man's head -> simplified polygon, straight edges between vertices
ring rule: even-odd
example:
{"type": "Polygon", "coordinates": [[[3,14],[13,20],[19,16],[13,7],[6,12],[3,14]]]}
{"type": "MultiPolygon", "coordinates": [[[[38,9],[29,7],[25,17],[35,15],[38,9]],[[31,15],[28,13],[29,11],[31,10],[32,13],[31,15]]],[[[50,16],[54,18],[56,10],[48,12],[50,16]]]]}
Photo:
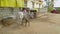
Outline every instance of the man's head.
{"type": "Polygon", "coordinates": [[[26,8],[23,8],[22,11],[26,11],[26,8]]]}

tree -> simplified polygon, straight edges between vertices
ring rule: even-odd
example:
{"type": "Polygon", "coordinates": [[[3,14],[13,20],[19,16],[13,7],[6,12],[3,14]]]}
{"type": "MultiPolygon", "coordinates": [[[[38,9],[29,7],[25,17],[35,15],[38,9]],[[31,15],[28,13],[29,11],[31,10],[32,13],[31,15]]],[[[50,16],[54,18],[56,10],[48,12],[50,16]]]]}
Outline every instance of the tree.
{"type": "Polygon", "coordinates": [[[48,7],[48,11],[49,11],[53,10],[54,4],[54,0],[48,1],[50,0],[47,1],[48,7]]]}

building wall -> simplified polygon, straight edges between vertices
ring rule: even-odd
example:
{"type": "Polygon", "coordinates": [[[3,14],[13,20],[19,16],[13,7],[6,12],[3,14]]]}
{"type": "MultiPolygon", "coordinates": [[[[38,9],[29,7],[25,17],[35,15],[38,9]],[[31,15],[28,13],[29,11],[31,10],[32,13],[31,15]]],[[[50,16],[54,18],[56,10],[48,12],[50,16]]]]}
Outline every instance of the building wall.
{"type": "Polygon", "coordinates": [[[0,7],[24,7],[24,0],[0,0],[0,7]]]}
{"type": "Polygon", "coordinates": [[[27,7],[31,9],[33,8],[32,2],[31,1],[27,1],[27,7]]]}
{"type": "Polygon", "coordinates": [[[38,3],[35,3],[34,8],[40,8],[38,3]]]}
{"type": "Polygon", "coordinates": [[[8,16],[12,15],[17,16],[17,14],[19,10],[19,8],[13,8],[13,10],[9,8],[0,8],[0,18],[5,17],[3,16],[8,16]]]}
{"type": "Polygon", "coordinates": [[[32,8],[30,9],[36,8],[40,8],[40,6],[42,5],[41,3],[39,7],[39,5],[38,1],[35,0],[31,1],[33,0],[28,0],[27,3],[27,7],[32,8]],[[34,3],[34,8],[33,5],[33,1],[34,3]]]}

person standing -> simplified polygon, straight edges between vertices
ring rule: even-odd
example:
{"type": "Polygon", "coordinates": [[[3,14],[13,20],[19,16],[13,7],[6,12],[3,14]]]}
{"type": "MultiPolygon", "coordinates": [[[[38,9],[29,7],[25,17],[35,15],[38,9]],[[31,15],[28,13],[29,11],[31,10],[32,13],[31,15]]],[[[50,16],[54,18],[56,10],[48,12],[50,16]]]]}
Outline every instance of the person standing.
{"type": "Polygon", "coordinates": [[[24,14],[23,20],[25,20],[25,26],[27,26],[27,23],[29,27],[30,25],[29,18],[29,14],[27,10],[28,9],[23,9],[23,16],[24,14]]]}

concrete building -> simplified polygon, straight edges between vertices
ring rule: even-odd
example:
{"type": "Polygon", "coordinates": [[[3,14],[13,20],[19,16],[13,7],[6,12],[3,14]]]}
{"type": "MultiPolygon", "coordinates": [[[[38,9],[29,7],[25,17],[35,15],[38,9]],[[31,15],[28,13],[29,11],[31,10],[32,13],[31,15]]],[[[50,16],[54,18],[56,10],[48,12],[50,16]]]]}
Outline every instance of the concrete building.
{"type": "Polygon", "coordinates": [[[31,9],[33,9],[36,10],[34,9],[39,10],[37,9],[42,8],[42,5],[43,1],[41,0],[25,0],[25,7],[27,7],[31,9]]]}
{"type": "MultiPolygon", "coordinates": [[[[16,4],[14,4],[12,5],[12,3],[9,2],[4,4],[5,1],[4,2],[3,1],[1,2],[1,0],[0,0],[0,7],[2,6],[3,8],[0,8],[0,17],[7,16],[7,15],[12,15],[13,14],[13,15],[17,15],[18,10],[19,11],[19,7],[27,7],[31,9],[38,10],[39,9],[39,11],[42,5],[43,1],[42,0],[18,0],[18,3],[17,0],[16,0],[16,4]],[[10,3],[9,5],[8,3],[10,3]],[[9,8],[9,7],[11,7],[9,8]],[[13,7],[15,7],[13,8],[13,7]],[[12,10],[12,9],[14,9],[12,10]],[[23,2],[24,1],[24,2],[23,2]],[[7,7],[8,6],[8,7],[7,7]]],[[[13,0],[10,0],[10,1],[13,1],[13,0]]],[[[5,0],[8,1],[8,0],[5,0]]]]}

